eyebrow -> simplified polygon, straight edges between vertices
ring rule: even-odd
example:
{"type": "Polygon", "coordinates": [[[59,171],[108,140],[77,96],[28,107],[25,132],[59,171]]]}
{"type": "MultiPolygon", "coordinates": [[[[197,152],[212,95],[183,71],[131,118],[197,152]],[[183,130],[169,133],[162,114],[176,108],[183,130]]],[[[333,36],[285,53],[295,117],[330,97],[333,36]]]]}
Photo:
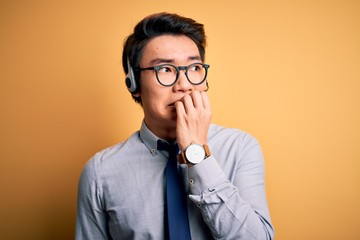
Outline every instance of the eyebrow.
{"type": "MultiPolygon", "coordinates": [[[[156,58],[152,60],[151,59],[150,64],[153,65],[168,63],[173,63],[176,61],[173,59],[160,58],[156,58]]],[[[189,59],[187,60],[201,60],[200,56],[191,56],[187,58],[189,59]]]]}

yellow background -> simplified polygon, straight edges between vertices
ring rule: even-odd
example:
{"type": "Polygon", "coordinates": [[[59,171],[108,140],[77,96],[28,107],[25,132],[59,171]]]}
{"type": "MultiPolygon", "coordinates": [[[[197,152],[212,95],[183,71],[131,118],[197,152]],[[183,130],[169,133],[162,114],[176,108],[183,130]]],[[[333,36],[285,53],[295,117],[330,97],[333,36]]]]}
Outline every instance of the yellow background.
{"type": "Polygon", "coordinates": [[[249,132],[261,142],[266,161],[266,183],[269,205],[278,240],[317,239],[360,239],[360,125],[360,1],[339,0],[335,1],[159,1],[96,1],[92,0],[66,1],[37,1],[1,0],[0,5],[0,113],[1,120],[0,139],[0,239],[73,239],[75,219],[77,181],[83,165],[95,152],[125,139],[141,125],[142,108],[134,103],[124,85],[124,75],[120,64],[123,40],[138,21],[148,14],[161,11],[175,12],[195,19],[205,24],[208,36],[207,63],[211,64],[209,75],[213,122],[224,126],[240,128],[249,132]]]}

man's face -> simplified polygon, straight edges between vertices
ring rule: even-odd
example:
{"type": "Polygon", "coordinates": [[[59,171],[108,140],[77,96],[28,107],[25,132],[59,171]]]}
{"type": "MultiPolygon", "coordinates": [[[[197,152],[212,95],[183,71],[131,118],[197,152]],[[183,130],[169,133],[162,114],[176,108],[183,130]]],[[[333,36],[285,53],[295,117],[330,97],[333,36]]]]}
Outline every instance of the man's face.
{"type": "MultiPolygon", "coordinates": [[[[158,136],[164,138],[172,138],[176,136],[166,136],[166,133],[173,134],[176,128],[176,113],[174,103],[193,91],[194,90],[204,91],[206,88],[206,81],[200,85],[192,85],[185,76],[185,71],[182,70],[176,83],[169,87],[163,86],[157,81],[155,71],[151,70],[141,71],[141,91],[134,96],[140,96],[142,100],[142,104],[144,112],[145,122],[150,130],[158,136]]],[[[182,35],[178,36],[174,35],[164,35],[153,38],[143,49],[143,55],[140,64],[141,68],[153,67],[162,64],[169,63],[178,66],[187,66],[193,63],[202,62],[200,56],[199,51],[194,41],[187,37],[182,35]]]]}

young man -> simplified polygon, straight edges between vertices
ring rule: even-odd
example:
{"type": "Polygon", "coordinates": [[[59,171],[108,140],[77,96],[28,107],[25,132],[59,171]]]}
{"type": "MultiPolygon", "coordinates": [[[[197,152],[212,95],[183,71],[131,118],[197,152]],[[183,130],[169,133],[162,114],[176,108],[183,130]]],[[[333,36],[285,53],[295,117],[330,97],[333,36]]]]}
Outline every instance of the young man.
{"type": "Polygon", "coordinates": [[[82,173],[79,184],[76,233],[76,239],[252,239],[273,239],[273,230],[268,209],[264,186],[264,162],[260,147],[255,139],[243,131],[224,128],[211,123],[211,111],[207,92],[208,86],[206,78],[209,66],[204,63],[206,41],[203,25],[191,19],[172,14],[161,13],[147,17],[137,24],[133,33],[126,40],[123,53],[123,66],[126,73],[126,84],[134,99],[142,105],[144,113],[144,119],[140,130],[123,142],[97,153],[87,164],[82,173]]]}

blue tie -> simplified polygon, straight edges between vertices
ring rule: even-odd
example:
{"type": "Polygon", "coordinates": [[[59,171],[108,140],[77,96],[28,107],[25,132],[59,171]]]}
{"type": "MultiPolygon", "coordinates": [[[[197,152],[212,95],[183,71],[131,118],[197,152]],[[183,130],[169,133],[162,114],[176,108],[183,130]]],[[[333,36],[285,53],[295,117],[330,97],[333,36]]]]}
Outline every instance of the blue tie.
{"type": "Polygon", "coordinates": [[[169,152],[169,157],[165,172],[166,176],[166,226],[166,233],[169,240],[191,240],[188,218],[187,208],[186,197],[183,184],[177,165],[177,155],[179,151],[178,144],[170,145],[166,142],[159,140],[157,146],[158,150],[165,150],[169,152]]]}

